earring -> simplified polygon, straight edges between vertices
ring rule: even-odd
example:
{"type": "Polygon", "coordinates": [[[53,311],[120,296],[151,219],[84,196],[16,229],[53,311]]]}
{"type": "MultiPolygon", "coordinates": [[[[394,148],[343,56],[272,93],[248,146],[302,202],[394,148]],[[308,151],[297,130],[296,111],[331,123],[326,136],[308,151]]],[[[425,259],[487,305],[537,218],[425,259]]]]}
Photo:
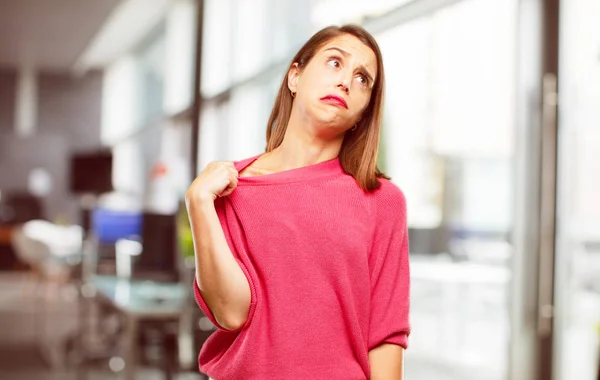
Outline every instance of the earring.
{"type": "Polygon", "coordinates": [[[294,98],[296,95],[296,91],[291,91],[291,96],[294,98]]]}
{"type": "Polygon", "coordinates": [[[356,124],[349,130],[354,131],[357,129],[357,125],[356,124]]]}

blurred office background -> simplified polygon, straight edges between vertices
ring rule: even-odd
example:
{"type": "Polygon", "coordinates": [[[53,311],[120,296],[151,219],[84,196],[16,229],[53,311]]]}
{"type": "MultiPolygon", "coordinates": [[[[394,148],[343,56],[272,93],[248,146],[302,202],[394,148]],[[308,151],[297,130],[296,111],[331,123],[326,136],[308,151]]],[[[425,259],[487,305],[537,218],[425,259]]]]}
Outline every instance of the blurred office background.
{"type": "Polygon", "coordinates": [[[189,183],[210,160],[238,160],[264,151],[266,122],[279,84],[294,53],[316,31],[330,24],[359,23],[375,35],[383,51],[387,78],[385,112],[380,165],[404,191],[408,200],[412,288],[412,333],[406,357],[406,379],[467,380],[600,380],[600,31],[597,26],[599,0],[295,0],[0,0],[0,351],[0,379],[203,379],[196,366],[196,353],[214,328],[190,297],[193,263],[182,197],[189,183]]]}

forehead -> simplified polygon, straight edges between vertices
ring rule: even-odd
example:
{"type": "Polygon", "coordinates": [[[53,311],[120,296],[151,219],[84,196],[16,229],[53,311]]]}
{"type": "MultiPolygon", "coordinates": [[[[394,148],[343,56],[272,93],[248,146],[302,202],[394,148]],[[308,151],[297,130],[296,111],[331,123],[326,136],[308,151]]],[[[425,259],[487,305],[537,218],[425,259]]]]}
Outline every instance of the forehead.
{"type": "Polygon", "coordinates": [[[361,64],[370,69],[375,73],[377,66],[377,59],[375,54],[370,48],[357,38],[355,36],[347,34],[343,34],[328,41],[319,51],[321,53],[333,47],[339,48],[349,53],[351,58],[357,61],[358,64],[361,64]]]}

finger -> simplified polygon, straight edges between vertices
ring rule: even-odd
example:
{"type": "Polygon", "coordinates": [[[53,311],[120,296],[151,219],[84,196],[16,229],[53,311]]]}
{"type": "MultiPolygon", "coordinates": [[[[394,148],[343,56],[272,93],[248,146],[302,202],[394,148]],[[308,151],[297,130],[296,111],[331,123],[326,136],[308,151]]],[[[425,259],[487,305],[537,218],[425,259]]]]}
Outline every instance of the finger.
{"type": "Polygon", "coordinates": [[[231,173],[236,177],[237,177],[239,173],[238,172],[236,168],[234,167],[236,166],[227,166],[227,168],[229,172],[230,173],[231,173]]]}
{"type": "Polygon", "coordinates": [[[239,176],[239,174],[237,170],[235,169],[231,169],[230,171],[230,175],[232,179],[237,179],[239,176]]]}
{"type": "Polygon", "coordinates": [[[232,193],[235,188],[236,187],[230,186],[229,186],[218,196],[223,197],[227,196],[232,193]]]}
{"type": "Polygon", "coordinates": [[[224,192],[231,193],[237,186],[237,180],[233,179],[235,180],[231,180],[228,185],[227,185],[223,191],[224,192]]]}
{"type": "Polygon", "coordinates": [[[233,184],[235,188],[236,187],[237,187],[239,176],[238,172],[236,171],[235,171],[231,174],[230,179],[230,184],[233,184]]]}
{"type": "Polygon", "coordinates": [[[225,188],[221,194],[224,194],[221,196],[225,196],[228,195],[234,191],[238,184],[238,177],[232,174],[229,178],[229,183],[226,188],[225,188]]]}

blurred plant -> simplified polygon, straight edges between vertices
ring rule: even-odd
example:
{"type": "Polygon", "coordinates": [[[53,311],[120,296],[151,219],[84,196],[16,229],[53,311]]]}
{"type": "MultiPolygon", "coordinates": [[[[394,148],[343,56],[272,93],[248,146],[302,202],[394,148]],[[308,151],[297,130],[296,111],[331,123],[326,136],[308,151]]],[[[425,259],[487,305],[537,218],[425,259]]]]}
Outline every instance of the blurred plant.
{"type": "Polygon", "coordinates": [[[389,175],[389,173],[386,173],[387,169],[387,146],[388,142],[386,140],[386,134],[387,136],[386,129],[387,131],[386,124],[387,126],[385,117],[382,122],[378,151],[377,161],[377,165],[380,171],[384,173],[389,175]]]}
{"type": "Polygon", "coordinates": [[[184,201],[182,200],[179,204],[177,216],[177,228],[178,244],[180,253],[184,259],[193,258],[194,256],[194,251],[192,234],[186,206],[184,201]]]}

